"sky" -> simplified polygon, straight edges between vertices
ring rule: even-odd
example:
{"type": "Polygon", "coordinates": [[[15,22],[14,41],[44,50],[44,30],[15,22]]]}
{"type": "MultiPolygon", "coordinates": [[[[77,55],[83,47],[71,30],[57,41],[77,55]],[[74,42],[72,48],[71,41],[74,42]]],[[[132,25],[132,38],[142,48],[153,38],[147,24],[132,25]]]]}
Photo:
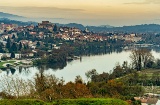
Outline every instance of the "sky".
{"type": "Polygon", "coordinates": [[[69,23],[71,22],[80,23],[84,25],[103,25],[122,26],[126,25],[147,24],[153,23],[157,24],[160,24],[160,0],[0,0],[0,12],[2,12],[14,14],[30,18],[36,18],[51,19],[55,20],[55,24],[56,22],[63,23],[69,23]]]}

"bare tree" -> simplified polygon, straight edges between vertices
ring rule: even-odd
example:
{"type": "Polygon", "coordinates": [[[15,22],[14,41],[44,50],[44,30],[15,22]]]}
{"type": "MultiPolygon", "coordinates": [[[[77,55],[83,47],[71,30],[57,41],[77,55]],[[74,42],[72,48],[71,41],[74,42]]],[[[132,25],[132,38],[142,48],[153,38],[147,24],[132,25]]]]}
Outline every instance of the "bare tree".
{"type": "Polygon", "coordinates": [[[149,62],[154,60],[154,56],[153,58],[151,51],[147,49],[135,49],[137,50],[132,50],[130,57],[132,62],[133,67],[139,71],[140,70],[143,68],[146,68],[147,63],[149,63],[149,62]]]}
{"type": "Polygon", "coordinates": [[[5,92],[6,95],[15,96],[17,98],[21,97],[22,96],[24,97],[29,95],[30,93],[32,83],[30,81],[26,81],[17,77],[2,77],[0,81],[0,82],[2,85],[0,87],[1,91],[5,92]]]}

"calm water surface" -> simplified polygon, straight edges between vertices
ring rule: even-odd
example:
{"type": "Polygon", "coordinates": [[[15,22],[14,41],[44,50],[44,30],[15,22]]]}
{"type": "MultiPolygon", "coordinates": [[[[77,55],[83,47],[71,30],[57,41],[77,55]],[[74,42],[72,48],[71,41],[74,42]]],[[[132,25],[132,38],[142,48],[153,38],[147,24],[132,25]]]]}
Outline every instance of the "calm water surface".
{"type": "MultiPolygon", "coordinates": [[[[120,53],[114,53],[102,55],[88,56],[83,56],[81,62],[80,60],[76,60],[67,63],[67,66],[60,70],[61,69],[48,69],[43,72],[46,74],[52,74],[59,78],[63,77],[63,78],[66,82],[70,81],[74,81],[75,77],[78,75],[80,75],[83,79],[85,81],[87,80],[85,76],[85,72],[87,72],[89,70],[96,69],[98,73],[109,72],[111,71],[109,70],[113,70],[113,69],[117,63],[121,64],[125,61],[130,61],[129,56],[131,52],[129,51],[123,51],[120,53]]],[[[22,71],[21,71],[17,68],[16,67],[16,71],[2,71],[0,72],[0,76],[4,77],[3,76],[5,75],[15,77],[19,77],[27,80],[28,79],[33,79],[35,75],[35,74],[39,72],[39,69],[36,67],[29,67],[31,68],[22,69],[22,71]]],[[[160,58],[160,52],[158,52],[152,51],[152,55],[153,54],[155,58],[160,58]]]]}

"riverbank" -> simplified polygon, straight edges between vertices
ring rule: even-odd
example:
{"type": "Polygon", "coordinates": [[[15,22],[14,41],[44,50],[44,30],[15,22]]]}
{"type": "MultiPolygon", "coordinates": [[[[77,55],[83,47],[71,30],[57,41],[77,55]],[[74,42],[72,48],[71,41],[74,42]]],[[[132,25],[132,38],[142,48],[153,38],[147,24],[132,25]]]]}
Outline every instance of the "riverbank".
{"type": "Polygon", "coordinates": [[[22,66],[25,65],[23,66],[28,65],[33,65],[33,62],[30,60],[4,60],[6,61],[2,60],[0,62],[0,69],[5,69],[11,67],[22,66]]]}

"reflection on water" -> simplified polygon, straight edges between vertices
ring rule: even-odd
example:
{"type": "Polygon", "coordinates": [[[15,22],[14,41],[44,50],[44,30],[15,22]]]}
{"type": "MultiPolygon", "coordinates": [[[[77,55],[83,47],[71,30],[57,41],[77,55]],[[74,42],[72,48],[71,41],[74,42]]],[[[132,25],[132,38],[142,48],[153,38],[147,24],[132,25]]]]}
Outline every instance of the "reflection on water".
{"type": "Polygon", "coordinates": [[[16,70],[17,69],[11,68],[10,69],[11,73],[14,74],[16,70]]]}
{"type": "MultiPolygon", "coordinates": [[[[44,65],[43,65],[36,67],[17,67],[14,69],[7,70],[0,73],[0,76],[4,75],[11,76],[19,76],[20,78],[27,79],[33,79],[36,73],[43,71],[47,74],[52,74],[59,78],[63,77],[65,81],[74,81],[75,77],[78,75],[79,75],[85,80],[87,80],[85,76],[85,72],[92,69],[96,69],[98,73],[106,72],[110,72],[115,66],[115,65],[118,61],[121,65],[123,62],[124,61],[130,61],[129,57],[130,53],[130,51],[118,51],[110,53],[97,55],[83,56],[82,57],[81,62],[80,59],[65,63],[65,64],[44,65]]],[[[160,53],[155,51],[152,51],[152,52],[155,57],[156,58],[160,58],[160,53]]]]}
{"type": "Polygon", "coordinates": [[[51,69],[56,70],[60,69],[60,70],[64,68],[66,65],[67,67],[67,63],[58,63],[54,64],[42,65],[40,65],[36,67],[40,70],[46,70],[51,69]]]}
{"type": "Polygon", "coordinates": [[[30,68],[29,67],[22,67],[22,66],[20,66],[15,68],[10,68],[10,69],[7,69],[2,71],[4,73],[6,72],[6,75],[10,76],[9,75],[14,75],[15,73],[17,74],[18,73],[18,74],[27,74],[27,75],[32,72],[30,72],[30,68]],[[16,73],[16,72],[18,72],[16,73]]]}
{"type": "Polygon", "coordinates": [[[152,50],[158,53],[160,52],[160,48],[153,47],[152,50]]]}
{"type": "MultiPolygon", "coordinates": [[[[14,75],[17,70],[19,74],[23,74],[21,73],[26,74],[27,74],[27,75],[33,71],[29,71],[31,70],[29,69],[34,67],[27,67],[19,66],[15,68],[6,69],[2,71],[5,72],[6,72],[7,75],[11,75],[10,74],[14,75]]],[[[50,65],[52,64],[48,65],[41,65],[34,68],[38,69],[36,70],[43,71],[51,69],[55,71],[58,70],[62,70],[66,65],[67,67],[67,63],[57,63],[59,64],[54,64],[50,65]]]]}

